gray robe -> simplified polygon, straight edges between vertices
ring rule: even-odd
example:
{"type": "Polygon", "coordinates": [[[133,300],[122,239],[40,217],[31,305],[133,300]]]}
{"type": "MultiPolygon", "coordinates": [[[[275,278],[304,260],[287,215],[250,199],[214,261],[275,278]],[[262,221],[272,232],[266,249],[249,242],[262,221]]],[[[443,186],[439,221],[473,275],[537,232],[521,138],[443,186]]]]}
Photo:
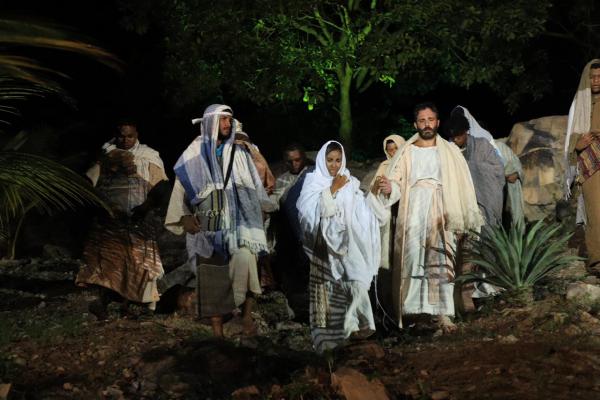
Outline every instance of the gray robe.
{"type": "Polygon", "coordinates": [[[502,220],[503,196],[503,190],[505,182],[504,167],[501,159],[496,150],[487,139],[474,137],[469,135],[467,140],[467,144],[463,152],[469,167],[475,189],[478,204],[487,225],[496,225],[501,224],[502,220]]]}

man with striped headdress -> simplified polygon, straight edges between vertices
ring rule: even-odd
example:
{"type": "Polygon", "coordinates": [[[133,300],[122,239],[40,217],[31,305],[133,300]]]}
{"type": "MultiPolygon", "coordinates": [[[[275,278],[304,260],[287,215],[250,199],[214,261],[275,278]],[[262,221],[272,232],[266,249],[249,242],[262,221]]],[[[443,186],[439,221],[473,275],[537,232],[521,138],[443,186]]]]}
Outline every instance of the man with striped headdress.
{"type": "Polygon", "coordinates": [[[581,76],[579,86],[570,109],[569,114],[565,144],[566,198],[570,198],[572,185],[577,189],[581,189],[578,199],[577,222],[585,224],[585,237],[588,256],[587,266],[589,271],[600,276],[600,206],[600,174],[596,173],[600,168],[600,59],[594,59],[586,65],[581,76]]]}
{"type": "Polygon", "coordinates": [[[252,158],[246,147],[235,144],[235,122],[231,108],[225,105],[214,104],[205,110],[201,123],[201,135],[194,140],[183,153],[174,168],[177,178],[173,189],[165,222],[166,228],[177,234],[187,233],[186,242],[190,265],[196,266],[199,294],[199,318],[210,319],[215,336],[223,337],[223,317],[239,306],[243,307],[244,332],[249,335],[255,331],[251,313],[255,300],[253,296],[261,293],[257,270],[256,258],[259,253],[268,249],[263,224],[262,211],[271,211],[273,207],[264,188],[252,158]]]}

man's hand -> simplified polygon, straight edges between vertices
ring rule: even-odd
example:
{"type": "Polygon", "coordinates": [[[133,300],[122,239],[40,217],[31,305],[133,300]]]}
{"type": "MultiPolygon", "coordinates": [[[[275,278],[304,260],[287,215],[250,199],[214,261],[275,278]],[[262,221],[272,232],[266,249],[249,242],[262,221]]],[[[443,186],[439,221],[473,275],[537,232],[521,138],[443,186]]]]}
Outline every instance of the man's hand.
{"type": "Polygon", "coordinates": [[[576,143],[575,148],[578,152],[582,151],[590,145],[598,133],[597,132],[593,133],[591,132],[587,132],[589,133],[582,134],[579,138],[576,143]]]}
{"type": "Polygon", "coordinates": [[[332,184],[330,190],[331,190],[331,194],[334,195],[338,191],[348,182],[348,178],[344,175],[336,175],[333,179],[332,184]]]}
{"type": "Polygon", "coordinates": [[[193,234],[198,233],[201,229],[200,223],[196,217],[192,215],[184,215],[186,216],[182,216],[180,221],[183,226],[184,231],[188,233],[193,234]]]}
{"type": "Polygon", "coordinates": [[[380,190],[379,185],[380,181],[382,177],[381,176],[377,176],[370,190],[373,195],[377,196],[380,190]]]}
{"type": "Polygon", "coordinates": [[[510,175],[508,175],[505,177],[507,182],[510,183],[515,183],[519,177],[518,173],[514,173],[510,175]]]}
{"type": "Polygon", "coordinates": [[[389,195],[392,191],[392,186],[390,181],[387,177],[383,176],[381,176],[381,178],[379,182],[379,187],[380,191],[386,195],[389,195]]]}

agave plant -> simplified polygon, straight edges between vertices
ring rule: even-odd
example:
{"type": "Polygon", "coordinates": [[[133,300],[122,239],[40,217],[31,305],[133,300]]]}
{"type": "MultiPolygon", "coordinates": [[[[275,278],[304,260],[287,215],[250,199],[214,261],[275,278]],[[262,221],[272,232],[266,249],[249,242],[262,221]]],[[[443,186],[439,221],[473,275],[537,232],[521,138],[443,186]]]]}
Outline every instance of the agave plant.
{"type": "Polygon", "coordinates": [[[543,278],[573,262],[581,260],[580,257],[565,254],[566,245],[573,233],[561,234],[561,225],[557,223],[549,223],[541,220],[531,225],[519,224],[514,225],[507,231],[501,226],[485,228],[481,233],[476,233],[466,260],[476,265],[478,270],[466,274],[458,278],[458,282],[484,282],[514,292],[530,289],[543,278]]]}
{"type": "MultiPolygon", "coordinates": [[[[44,157],[17,152],[27,138],[25,134],[21,134],[9,140],[0,151],[0,235],[7,244],[7,256],[14,258],[16,240],[26,213],[33,209],[49,212],[71,208],[87,203],[96,204],[108,209],[106,205],[94,192],[90,185],[81,177],[62,165],[44,157]]],[[[105,50],[78,39],[61,29],[25,21],[0,18],[0,122],[4,122],[4,128],[10,123],[3,118],[11,114],[19,115],[18,101],[55,94],[68,98],[58,82],[65,74],[42,65],[36,59],[22,55],[35,53],[36,49],[46,49],[79,54],[90,57],[111,67],[119,69],[119,60],[105,50]]]]}

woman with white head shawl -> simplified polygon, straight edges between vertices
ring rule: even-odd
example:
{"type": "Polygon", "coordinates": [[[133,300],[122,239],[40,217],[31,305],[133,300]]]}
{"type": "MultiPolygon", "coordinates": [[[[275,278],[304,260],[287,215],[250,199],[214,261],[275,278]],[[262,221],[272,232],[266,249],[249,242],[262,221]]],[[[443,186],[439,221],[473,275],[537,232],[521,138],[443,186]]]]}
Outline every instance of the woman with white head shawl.
{"type": "Polygon", "coordinates": [[[380,262],[380,224],[359,188],[360,182],[347,171],[343,147],[338,142],[330,141],[323,145],[317,156],[315,171],[307,175],[297,204],[304,248],[311,262],[310,281],[310,325],[314,346],[318,353],[338,346],[352,334],[366,336],[374,332],[375,326],[368,291],[380,262]]]}
{"type": "MultiPolygon", "coordinates": [[[[405,144],[405,139],[398,135],[393,134],[386,137],[383,142],[383,149],[387,159],[385,161],[381,162],[369,186],[369,190],[373,191],[375,186],[379,185],[379,181],[383,175],[384,176],[389,167],[391,160],[398,150],[400,150],[405,144]]],[[[392,220],[394,220],[397,213],[397,209],[394,209],[386,220],[384,225],[381,228],[381,247],[382,251],[381,262],[381,268],[388,269],[390,268],[392,242],[393,236],[391,233],[394,225],[392,220]]]]}

